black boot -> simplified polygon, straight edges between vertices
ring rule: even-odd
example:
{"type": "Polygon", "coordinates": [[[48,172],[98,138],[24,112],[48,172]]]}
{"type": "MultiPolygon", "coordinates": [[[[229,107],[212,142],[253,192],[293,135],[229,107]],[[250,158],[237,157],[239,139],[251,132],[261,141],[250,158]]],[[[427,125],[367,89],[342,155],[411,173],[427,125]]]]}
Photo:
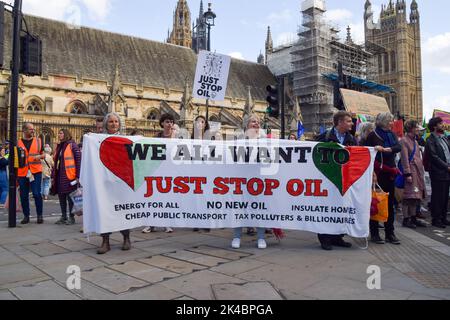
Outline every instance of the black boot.
{"type": "Polygon", "coordinates": [[[413,222],[412,218],[406,218],[405,221],[406,219],[406,223],[405,227],[412,229],[416,229],[417,228],[415,223],[413,222]]]}
{"type": "Polygon", "coordinates": [[[386,235],[386,242],[396,245],[400,245],[401,244],[399,240],[395,235],[393,232],[391,233],[386,235]]]}
{"type": "Polygon", "coordinates": [[[411,219],[412,223],[414,223],[417,227],[426,228],[427,226],[426,224],[418,219],[416,218],[418,217],[412,217],[411,219]]]}

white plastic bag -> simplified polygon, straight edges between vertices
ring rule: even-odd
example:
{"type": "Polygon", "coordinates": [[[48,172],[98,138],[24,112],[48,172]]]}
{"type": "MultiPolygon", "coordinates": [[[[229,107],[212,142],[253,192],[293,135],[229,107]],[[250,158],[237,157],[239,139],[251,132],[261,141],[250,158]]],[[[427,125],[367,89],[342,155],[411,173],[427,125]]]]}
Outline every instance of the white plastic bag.
{"type": "Polygon", "coordinates": [[[83,213],[83,192],[82,187],[79,187],[78,189],[70,194],[70,198],[71,198],[74,204],[73,211],[72,213],[78,216],[81,216],[83,213]]]}

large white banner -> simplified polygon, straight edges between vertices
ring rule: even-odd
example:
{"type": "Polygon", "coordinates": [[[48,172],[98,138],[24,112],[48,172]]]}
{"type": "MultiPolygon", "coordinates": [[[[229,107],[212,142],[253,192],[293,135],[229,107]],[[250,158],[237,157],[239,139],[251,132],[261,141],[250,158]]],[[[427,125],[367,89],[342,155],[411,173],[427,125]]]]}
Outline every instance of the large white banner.
{"type": "Polygon", "coordinates": [[[201,99],[211,99],[217,101],[224,101],[227,88],[231,58],[228,56],[206,51],[200,51],[197,64],[193,88],[193,97],[201,99]]]}
{"type": "Polygon", "coordinates": [[[207,141],[191,140],[174,140],[98,135],[91,134],[84,137],[81,182],[83,186],[84,232],[89,233],[106,233],[145,226],[168,227],[211,228],[260,227],[299,230],[330,234],[346,234],[356,237],[368,237],[371,199],[371,185],[375,152],[371,149],[362,147],[346,148],[337,144],[271,140],[207,141]]]}

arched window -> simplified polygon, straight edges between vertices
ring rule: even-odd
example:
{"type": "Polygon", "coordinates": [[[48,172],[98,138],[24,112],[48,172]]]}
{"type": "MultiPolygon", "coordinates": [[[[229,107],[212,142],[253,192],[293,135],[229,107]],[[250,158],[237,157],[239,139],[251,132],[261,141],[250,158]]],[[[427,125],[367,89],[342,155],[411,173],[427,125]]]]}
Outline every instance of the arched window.
{"type": "Polygon", "coordinates": [[[386,53],[384,55],[384,72],[387,73],[389,72],[389,55],[390,54],[386,53]]]}
{"type": "Polygon", "coordinates": [[[81,115],[82,114],[87,114],[87,111],[85,105],[80,102],[74,102],[70,109],[70,113],[75,114],[81,115]]]}
{"type": "Polygon", "coordinates": [[[391,72],[395,72],[397,67],[396,66],[396,53],[397,52],[393,51],[391,53],[391,72]]]}
{"type": "Polygon", "coordinates": [[[52,148],[53,144],[53,133],[51,129],[47,128],[43,128],[41,133],[39,137],[40,137],[42,142],[44,146],[47,144],[51,146],[52,148]]]}
{"type": "Polygon", "coordinates": [[[220,122],[219,117],[216,115],[212,115],[211,117],[210,115],[209,122],[220,122]]]}
{"type": "Polygon", "coordinates": [[[43,106],[37,100],[33,99],[29,101],[27,105],[26,110],[32,112],[39,112],[43,111],[43,106]]]}
{"type": "Polygon", "coordinates": [[[147,120],[154,121],[155,121],[159,120],[160,116],[159,112],[156,110],[154,109],[152,110],[148,113],[147,120]]]}

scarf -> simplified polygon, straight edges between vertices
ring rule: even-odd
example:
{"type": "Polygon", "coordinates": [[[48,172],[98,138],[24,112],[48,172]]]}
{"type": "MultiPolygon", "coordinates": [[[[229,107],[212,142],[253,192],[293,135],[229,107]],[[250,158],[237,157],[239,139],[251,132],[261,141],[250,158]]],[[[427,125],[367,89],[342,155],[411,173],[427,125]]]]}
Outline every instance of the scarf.
{"type": "Polygon", "coordinates": [[[392,131],[388,130],[389,131],[386,131],[379,127],[377,127],[376,130],[375,130],[378,136],[381,137],[384,143],[383,147],[386,148],[390,148],[396,145],[397,144],[397,140],[396,140],[394,135],[392,131]]]}

